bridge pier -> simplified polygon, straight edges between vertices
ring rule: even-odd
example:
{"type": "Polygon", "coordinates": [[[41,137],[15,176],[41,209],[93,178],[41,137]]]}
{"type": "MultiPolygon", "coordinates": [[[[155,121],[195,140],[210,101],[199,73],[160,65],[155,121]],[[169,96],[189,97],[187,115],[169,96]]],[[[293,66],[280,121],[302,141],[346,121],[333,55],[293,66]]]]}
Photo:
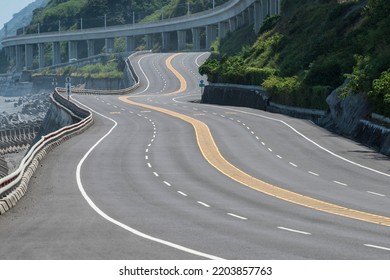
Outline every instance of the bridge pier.
{"type": "Polygon", "coordinates": [[[68,44],[68,58],[69,60],[73,59],[77,59],[78,57],[78,46],[77,41],[69,41],[68,44]]]}
{"type": "Polygon", "coordinates": [[[184,50],[186,47],[186,36],[187,34],[186,30],[178,30],[177,32],[178,44],[178,48],[179,52],[180,50],[184,50]]]}
{"type": "Polygon", "coordinates": [[[38,58],[39,68],[44,68],[45,66],[45,44],[43,43],[39,43],[38,46],[38,58]]]}
{"type": "Polygon", "coordinates": [[[259,0],[261,1],[261,5],[263,14],[263,20],[267,18],[267,17],[271,15],[270,8],[270,4],[271,0],[259,0]]]}
{"type": "Polygon", "coordinates": [[[105,52],[108,53],[113,53],[114,51],[114,44],[115,46],[114,40],[116,39],[112,38],[106,38],[105,41],[105,52]]]}
{"type": "Polygon", "coordinates": [[[210,49],[213,42],[216,40],[217,36],[217,26],[213,25],[209,25],[207,26],[206,27],[206,49],[210,49]]]}
{"type": "Polygon", "coordinates": [[[171,37],[169,32],[163,32],[161,33],[162,41],[162,50],[164,51],[168,51],[170,48],[170,37],[171,37]]]}
{"type": "Polygon", "coordinates": [[[193,50],[200,50],[201,48],[200,39],[200,35],[201,31],[200,28],[192,28],[193,47],[193,50]]]}
{"type": "Polygon", "coordinates": [[[236,17],[232,17],[234,18],[229,19],[229,26],[230,32],[234,32],[237,28],[237,21],[236,17]]]}
{"type": "Polygon", "coordinates": [[[25,65],[24,64],[25,61],[23,59],[23,49],[26,47],[23,45],[17,45],[16,48],[16,67],[17,71],[22,71],[25,65]]]}
{"type": "Polygon", "coordinates": [[[52,66],[57,65],[61,63],[61,59],[60,46],[60,42],[53,42],[52,45],[52,66]]]}
{"type": "Polygon", "coordinates": [[[9,48],[9,58],[11,59],[15,59],[16,61],[16,46],[12,46],[10,47],[9,48]]]}
{"type": "Polygon", "coordinates": [[[28,35],[18,38],[7,38],[2,41],[7,53],[8,59],[16,61],[16,68],[20,71],[25,67],[29,69],[33,68],[34,59],[38,52],[38,64],[40,69],[45,66],[45,44],[52,44],[52,65],[59,65],[62,59],[61,52],[66,45],[68,49],[68,59],[77,59],[81,57],[91,57],[100,52],[100,47],[105,39],[105,53],[111,53],[115,52],[115,38],[125,38],[125,50],[130,52],[135,50],[138,43],[144,35],[147,49],[152,49],[154,41],[161,41],[162,50],[184,50],[190,40],[188,30],[192,32],[193,50],[210,49],[213,41],[219,38],[225,38],[228,32],[234,32],[241,26],[254,25],[254,30],[258,33],[266,17],[280,14],[282,0],[243,0],[241,1],[232,1],[232,6],[214,8],[216,13],[200,17],[189,15],[185,20],[179,19],[172,21],[162,21],[147,27],[135,25],[128,29],[121,27],[106,29],[84,29],[79,32],[62,32],[54,34],[36,34],[28,35]]]}
{"type": "Polygon", "coordinates": [[[264,19],[263,18],[263,14],[262,5],[260,2],[256,2],[253,4],[254,10],[254,29],[255,33],[257,33],[259,32],[262,25],[264,19]]]}
{"type": "Polygon", "coordinates": [[[95,54],[95,40],[87,40],[87,56],[90,57],[94,56],[95,54]]]}
{"type": "Polygon", "coordinates": [[[125,41],[126,46],[126,50],[127,52],[131,52],[135,50],[136,47],[135,38],[134,36],[127,36],[126,39],[126,43],[125,41]]]}
{"type": "Polygon", "coordinates": [[[28,69],[32,69],[33,64],[34,52],[34,45],[30,44],[26,44],[25,47],[25,67],[28,69]]]}
{"type": "Polygon", "coordinates": [[[243,26],[244,24],[244,19],[242,14],[238,15],[236,17],[237,28],[239,28],[243,26]]]}
{"type": "Polygon", "coordinates": [[[147,34],[146,37],[146,49],[151,50],[153,49],[153,38],[151,34],[147,34]]]}
{"type": "Polygon", "coordinates": [[[218,25],[218,37],[221,39],[225,38],[228,32],[228,28],[229,28],[228,24],[225,20],[224,22],[220,22],[218,25]]]}
{"type": "Polygon", "coordinates": [[[270,16],[271,16],[275,15],[280,14],[280,8],[281,0],[273,0],[275,1],[270,1],[269,4],[269,12],[270,16]]]}

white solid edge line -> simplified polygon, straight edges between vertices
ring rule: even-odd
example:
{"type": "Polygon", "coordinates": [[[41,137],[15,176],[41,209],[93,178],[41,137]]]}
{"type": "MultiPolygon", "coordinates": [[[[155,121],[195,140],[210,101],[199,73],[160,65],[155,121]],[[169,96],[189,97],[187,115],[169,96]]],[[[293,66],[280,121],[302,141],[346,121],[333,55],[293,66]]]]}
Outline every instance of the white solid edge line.
{"type": "Polygon", "coordinates": [[[199,68],[200,66],[199,62],[198,64],[198,59],[204,55],[209,53],[207,52],[205,52],[201,54],[195,59],[195,63],[199,68]]]}
{"type": "Polygon", "coordinates": [[[89,110],[113,122],[114,126],[99,140],[93,145],[83,157],[80,161],[77,166],[76,175],[76,179],[78,187],[80,191],[84,198],[93,210],[106,220],[124,229],[129,232],[134,234],[142,238],[156,242],[178,250],[209,259],[218,260],[223,260],[222,258],[194,250],[177,244],[154,237],[141,232],[122,223],[114,219],[108,215],[95,205],[95,204],[87,194],[83,186],[81,179],[81,168],[83,164],[88,157],[92,152],[104,139],[110,135],[117,125],[116,121],[86,106],[80,102],[74,99],[77,102],[85,107],[89,110]]]}
{"type": "Polygon", "coordinates": [[[147,82],[147,84],[146,88],[142,91],[136,94],[134,94],[135,96],[140,95],[147,91],[148,90],[150,86],[150,82],[146,74],[141,66],[141,64],[140,64],[143,59],[147,57],[153,55],[151,54],[144,56],[143,57],[139,59],[138,64],[139,67],[147,82]]]}
{"type": "Polygon", "coordinates": [[[380,246],[369,244],[364,244],[364,246],[374,248],[383,250],[390,251],[390,248],[380,246]]]}
{"type": "Polygon", "coordinates": [[[280,119],[268,117],[260,114],[257,114],[240,110],[224,107],[217,106],[209,104],[204,104],[204,105],[213,107],[222,108],[225,110],[229,110],[246,114],[256,116],[270,120],[279,122],[283,124],[289,128],[294,132],[322,150],[339,159],[356,166],[367,170],[390,178],[390,174],[385,173],[375,169],[368,167],[345,158],[329,150],[312,140],[284,121],[280,120],[280,119]]]}

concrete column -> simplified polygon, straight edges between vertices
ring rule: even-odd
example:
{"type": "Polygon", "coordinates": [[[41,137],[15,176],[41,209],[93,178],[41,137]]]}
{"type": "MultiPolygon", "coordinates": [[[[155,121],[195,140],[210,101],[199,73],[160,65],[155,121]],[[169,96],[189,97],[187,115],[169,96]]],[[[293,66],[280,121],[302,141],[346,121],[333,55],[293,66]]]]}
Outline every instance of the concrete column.
{"type": "Polygon", "coordinates": [[[10,58],[8,59],[12,60],[15,60],[16,62],[16,48],[15,46],[11,46],[10,48],[9,46],[9,54],[10,58]]]}
{"type": "Polygon", "coordinates": [[[193,50],[199,50],[201,49],[200,38],[200,29],[198,28],[192,28],[193,47],[193,50]]]}
{"type": "Polygon", "coordinates": [[[227,22],[222,22],[218,23],[218,37],[221,39],[225,38],[228,32],[229,27],[227,22]]]}
{"type": "Polygon", "coordinates": [[[211,48],[211,44],[216,40],[217,36],[217,27],[214,25],[210,25],[206,26],[206,49],[210,49],[211,48]]]}
{"type": "Polygon", "coordinates": [[[151,34],[147,34],[149,35],[146,35],[146,49],[151,50],[153,49],[153,38],[151,34]]]}
{"type": "Polygon", "coordinates": [[[88,57],[91,57],[95,55],[95,40],[90,39],[92,40],[87,40],[87,45],[88,51],[87,49],[88,55],[87,53],[88,57]]]}
{"type": "Polygon", "coordinates": [[[255,2],[254,5],[254,27],[255,33],[257,33],[259,32],[264,20],[263,11],[262,6],[260,2],[255,2]]]}
{"type": "Polygon", "coordinates": [[[240,14],[236,16],[236,20],[237,28],[242,27],[244,23],[244,22],[242,14],[240,14]]]}
{"type": "Polygon", "coordinates": [[[163,32],[161,33],[162,41],[162,50],[164,51],[168,51],[170,46],[170,33],[168,32],[163,32]]]}
{"type": "Polygon", "coordinates": [[[45,47],[44,43],[39,43],[38,46],[38,54],[39,68],[44,68],[45,66],[45,47]]]}
{"type": "Polygon", "coordinates": [[[114,51],[114,38],[106,38],[105,41],[105,49],[106,53],[113,53],[114,51]]]}
{"type": "Polygon", "coordinates": [[[263,17],[263,19],[266,19],[269,15],[270,17],[270,1],[272,0],[259,0],[261,1],[261,5],[263,17]]]}
{"type": "Polygon", "coordinates": [[[248,11],[248,23],[249,25],[253,25],[255,21],[254,20],[254,5],[253,5],[249,7],[247,11],[248,11]]]}
{"type": "Polygon", "coordinates": [[[33,49],[33,45],[29,44],[26,44],[25,47],[25,65],[27,69],[32,69],[33,63],[33,58],[34,54],[33,49]]]}
{"type": "Polygon", "coordinates": [[[178,48],[179,52],[180,50],[184,50],[186,47],[186,31],[184,30],[179,30],[177,32],[178,44],[178,48]]]}
{"type": "Polygon", "coordinates": [[[68,58],[69,60],[73,59],[77,59],[78,57],[78,52],[77,45],[78,47],[77,41],[69,41],[68,44],[68,53],[69,57],[68,58]]]}
{"type": "Polygon", "coordinates": [[[237,28],[237,24],[236,17],[232,17],[234,18],[229,19],[229,27],[231,32],[234,32],[237,28]]]}
{"type": "Polygon", "coordinates": [[[19,71],[23,70],[24,66],[25,66],[25,62],[23,58],[23,53],[25,46],[26,45],[17,45],[16,48],[16,70],[19,71]]]}
{"type": "Polygon", "coordinates": [[[10,47],[4,47],[5,54],[8,60],[10,60],[10,47]]]}
{"type": "Polygon", "coordinates": [[[60,42],[53,42],[52,45],[52,65],[56,65],[61,63],[61,59],[60,46],[60,42]]]}
{"type": "Polygon", "coordinates": [[[135,37],[133,36],[127,36],[126,39],[126,50],[127,52],[131,52],[135,50],[136,47],[135,42],[135,37]]]}
{"type": "Polygon", "coordinates": [[[277,2],[279,1],[276,0],[270,0],[270,16],[278,14],[278,6],[277,2]]]}
{"type": "Polygon", "coordinates": [[[242,12],[243,21],[243,25],[249,25],[249,9],[247,9],[242,12]]]}
{"type": "Polygon", "coordinates": [[[283,0],[277,0],[277,14],[280,15],[281,13],[281,1],[283,0]]]}

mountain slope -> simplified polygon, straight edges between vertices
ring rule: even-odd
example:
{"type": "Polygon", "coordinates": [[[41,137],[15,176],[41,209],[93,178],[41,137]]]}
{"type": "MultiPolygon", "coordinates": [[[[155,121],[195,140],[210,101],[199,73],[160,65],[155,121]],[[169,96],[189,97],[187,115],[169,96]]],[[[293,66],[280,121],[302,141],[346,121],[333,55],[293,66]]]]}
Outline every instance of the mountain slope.
{"type": "MultiPolygon", "coordinates": [[[[45,6],[48,2],[50,0],[36,0],[36,1],[30,4],[19,12],[15,14],[11,20],[7,23],[6,22],[8,36],[13,36],[15,35],[17,30],[22,27],[27,25],[31,22],[33,14],[33,11],[38,8],[45,6]]],[[[2,40],[5,36],[6,38],[5,30],[3,27],[0,31],[0,40],[2,40]]]]}
{"type": "MultiPolygon", "coordinates": [[[[347,77],[351,80],[344,92],[364,93],[373,105],[375,112],[389,116],[390,112],[390,17],[390,2],[383,0],[353,1],[320,0],[316,1],[301,0],[297,1],[285,0],[282,7],[282,13],[280,17],[268,18],[265,27],[254,44],[238,52],[222,57],[214,56],[201,68],[201,72],[210,76],[212,82],[236,82],[231,77],[240,77],[241,83],[263,85],[268,91],[272,99],[277,102],[289,105],[325,109],[329,108],[325,101],[330,92],[342,84],[347,77]],[[220,75],[228,71],[230,75],[220,75]]],[[[233,43],[228,41],[222,41],[220,45],[233,43]]]]}
{"type": "MultiPolygon", "coordinates": [[[[213,0],[117,0],[50,0],[47,6],[43,9],[36,10],[32,21],[28,29],[28,33],[37,33],[38,23],[42,32],[51,31],[56,31],[60,28],[64,30],[81,28],[81,18],[82,20],[83,28],[102,27],[106,23],[108,25],[130,24],[134,22],[147,21],[155,21],[161,19],[161,12],[164,11],[164,18],[180,16],[187,14],[189,4],[191,14],[192,13],[198,12],[212,7],[213,0]]],[[[215,0],[216,6],[229,0],[215,0]]]]}

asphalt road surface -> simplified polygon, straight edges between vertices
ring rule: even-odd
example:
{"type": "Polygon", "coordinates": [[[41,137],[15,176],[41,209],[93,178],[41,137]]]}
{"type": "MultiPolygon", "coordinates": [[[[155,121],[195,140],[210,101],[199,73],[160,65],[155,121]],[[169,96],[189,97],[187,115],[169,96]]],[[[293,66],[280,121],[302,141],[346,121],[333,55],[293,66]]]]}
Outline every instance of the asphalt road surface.
{"type": "Polygon", "coordinates": [[[208,53],[182,53],[178,54],[147,54],[135,56],[133,64],[141,80],[141,87],[126,98],[115,96],[73,96],[74,100],[93,110],[95,124],[84,133],[67,141],[52,151],[44,160],[32,179],[26,196],[11,210],[0,218],[0,259],[337,259],[390,259],[390,162],[388,158],[352,141],[333,134],[309,122],[253,109],[200,104],[199,80],[206,79],[198,74],[198,67],[207,57],[208,53]]]}

